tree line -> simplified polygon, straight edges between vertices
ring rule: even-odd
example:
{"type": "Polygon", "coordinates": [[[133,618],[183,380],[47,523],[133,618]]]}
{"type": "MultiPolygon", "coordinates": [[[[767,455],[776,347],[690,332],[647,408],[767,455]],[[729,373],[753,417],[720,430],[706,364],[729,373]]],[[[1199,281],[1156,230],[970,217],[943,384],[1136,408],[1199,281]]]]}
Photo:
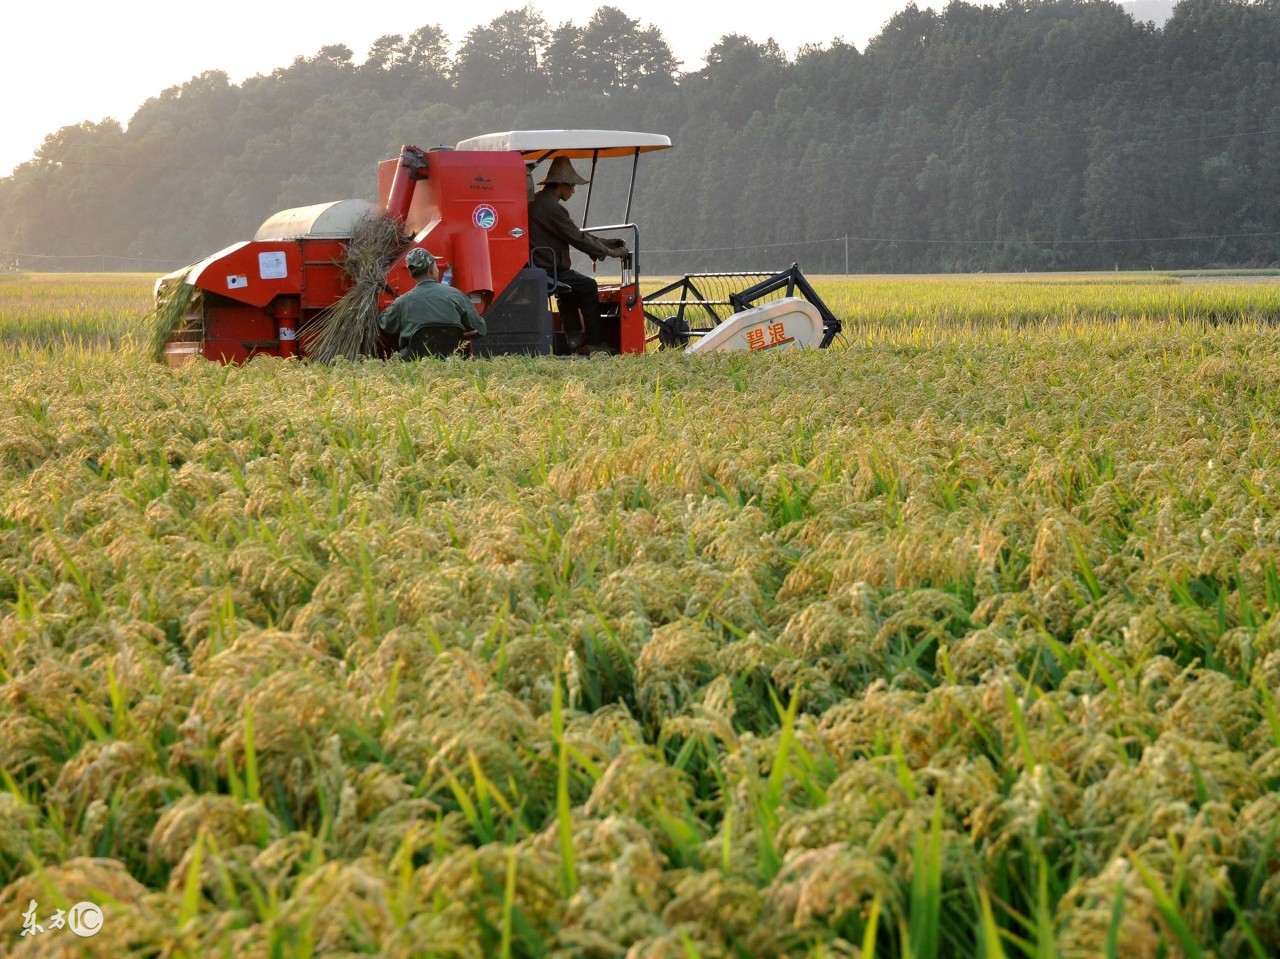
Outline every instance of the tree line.
{"type": "MultiPolygon", "coordinates": [[[[512,10],[468,32],[456,49],[437,25],[376,40],[362,61],[342,43],[237,84],[218,70],[204,73],[143,103],[125,127],[113,120],[63,127],[0,184],[0,247],[19,268],[75,265],[62,257],[95,255],[110,268],[151,269],[188,262],[250,235],[275,210],[376,192],[375,164],[409,141],[425,147],[505,129],[588,127],[665,132],[676,148],[644,160],[632,217],[640,223],[650,271],[780,268],[795,260],[811,272],[1020,270],[1274,265],[1280,255],[1280,0],[1181,0],[1161,29],[1139,21],[1110,0],[1009,0],[989,8],[955,0],[939,12],[907,6],[862,51],[838,39],[788,55],[775,44],[726,34],[707,52],[705,67],[684,72],[659,30],[603,5],[586,24],[551,26],[534,7],[512,10]]],[[[601,174],[602,202],[618,194],[620,181],[601,174]]]]}

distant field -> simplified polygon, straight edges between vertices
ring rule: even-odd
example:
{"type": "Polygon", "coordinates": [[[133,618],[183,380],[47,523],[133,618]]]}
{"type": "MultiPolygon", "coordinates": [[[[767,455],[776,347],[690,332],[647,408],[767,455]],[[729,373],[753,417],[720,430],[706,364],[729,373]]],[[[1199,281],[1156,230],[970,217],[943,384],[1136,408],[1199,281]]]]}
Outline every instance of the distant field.
{"type": "Polygon", "coordinates": [[[0,274],[0,349],[17,345],[86,345],[119,346],[135,328],[151,302],[153,275],[125,274],[0,274]]]}
{"type": "MultiPolygon", "coordinates": [[[[828,304],[849,327],[865,332],[916,326],[942,328],[962,325],[984,327],[1046,323],[1165,321],[1250,322],[1270,323],[1280,320],[1280,273],[1273,271],[1199,271],[1180,274],[1156,273],[1020,274],[988,275],[811,277],[828,304]]],[[[122,344],[139,333],[139,321],[151,302],[152,274],[0,274],[0,344],[122,344]]],[[[647,279],[645,288],[652,289],[676,277],[647,279]]]]}
{"type": "Polygon", "coordinates": [[[576,362],[525,359],[313,366],[275,360],[171,370],[145,359],[150,276],[0,276],[0,953],[199,956],[678,957],[1275,957],[1280,948],[1280,282],[1145,274],[818,278],[846,332],[833,351],[775,356],[658,354],[576,362]],[[22,915],[36,900],[40,920],[85,899],[104,909],[104,933],[78,941],[66,929],[21,937],[22,915]]]}

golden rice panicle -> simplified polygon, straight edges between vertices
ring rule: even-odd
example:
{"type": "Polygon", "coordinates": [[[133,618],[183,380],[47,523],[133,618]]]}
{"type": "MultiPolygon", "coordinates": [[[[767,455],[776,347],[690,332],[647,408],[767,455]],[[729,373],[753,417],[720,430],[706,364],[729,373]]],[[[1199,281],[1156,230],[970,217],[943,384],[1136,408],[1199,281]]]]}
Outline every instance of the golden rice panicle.
{"type": "Polygon", "coordinates": [[[971,683],[985,679],[1017,663],[1018,655],[1015,643],[997,629],[986,628],[970,631],[960,640],[947,645],[945,656],[940,656],[935,671],[941,680],[948,665],[957,681],[971,683]]]}
{"type": "Polygon", "coordinates": [[[559,643],[544,635],[527,635],[514,638],[506,647],[503,682],[503,687],[516,699],[526,704],[534,713],[544,713],[550,711],[558,671],[565,657],[565,650],[559,643]]]}
{"type": "Polygon", "coordinates": [[[462,928],[475,930],[474,912],[479,909],[491,927],[500,928],[502,921],[503,897],[491,895],[492,883],[502,889],[511,859],[515,866],[514,906],[545,931],[566,925],[566,903],[562,896],[561,870],[558,857],[528,842],[513,845],[489,844],[478,849],[462,848],[419,868],[413,876],[413,890],[425,902],[437,901],[443,904],[442,914],[462,928]]]}
{"type": "MultiPolygon", "coordinates": [[[[646,828],[635,820],[618,815],[598,819],[574,815],[572,832],[580,887],[567,903],[567,924],[557,932],[555,955],[621,955],[632,943],[663,933],[660,911],[671,893],[667,871],[669,863],[646,828]]],[[[553,854],[559,851],[559,824],[552,824],[534,839],[540,849],[553,854]]]]}
{"type": "Polygon", "coordinates": [[[692,620],[657,627],[641,651],[635,666],[636,699],[641,718],[656,728],[661,724],[662,718],[682,712],[686,705],[696,700],[703,686],[713,679],[717,641],[710,629],[692,620]]]}
{"type": "Polygon", "coordinates": [[[1115,857],[1099,874],[1078,879],[1062,898],[1057,910],[1058,928],[1055,944],[1058,954],[1065,959],[1089,959],[1104,954],[1111,932],[1116,901],[1121,900],[1120,921],[1115,934],[1116,954],[1137,959],[1152,959],[1164,953],[1173,940],[1163,924],[1153,891],[1143,882],[1139,873],[1126,857],[1115,857]]]}
{"type": "MultiPolygon", "coordinates": [[[[64,845],[55,830],[44,824],[40,809],[9,792],[0,792],[0,861],[18,864],[28,855],[54,860],[67,859],[64,845]]],[[[18,866],[15,876],[20,876],[24,870],[18,866]]]]}
{"type": "Polygon", "coordinates": [[[855,616],[847,609],[847,605],[837,600],[820,600],[806,606],[788,620],[778,638],[778,644],[797,657],[811,661],[848,663],[849,668],[869,667],[876,661],[871,646],[874,630],[864,618],[855,616]]]}
{"type": "Polygon", "coordinates": [[[859,698],[851,698],[827,711],[819,721],[819,734],[829,754],[845,761],[873,752],[876,742],[886,737],[898,737],[911,766],[923,765],[934,750],[941,731],[933,728],[929,717],[920,714],[916,708],[923,700],[922,694],[913,691],[891,690],[882,678],[873,681],[859,698]]]}
{"type": "Polygon", "coordinates": [[[659,751],[653,747],[636,745],[624,748],[610,764],[594,787],[584,809],[589,815],[628,815],[651,827],[664,815],[678,814],[689,808],[692,797],[691,783],[684,774],[663,762],[659,751]]]}
{"type": "Polygon", "coordinates": [[[264,846],[279,837],[280,827],[274,817],[260,804],[243,802],[233,797],[207,794],[186,796],[180,799],[162,814],[152,832],[148,845],[149,854],[153,862],[162,866],[173,867],[193,848],[200,833],[205,834],[216,849],[229,849],[242,845],[264,846]]]}
{"type": "MultiPolygon", "coordinates": [[[[693,940],[706,944],[710,954],[728,954],[735,943],[751,939],[758,929],[765,907],[764,894],[748,878],[724,874],[718,870],[712,869],[703,872],[686,874],[676,885],[673,896],[662,911],[662,921],[669,928],[679,928],[693,932],[693,940]]],[[[774,928],[766,927],[766,935],[753,937],[757,948],[775,937],[774,928]]]]}
{"type": "Polygon", "coordinates": [[[335,861],[326,862],[302,878],[293,897],[281,906],[281,922],[288,927],[309,923],[316,950],[335,954],[380,951],[381,944],[396,926],[392,902],[393,897],[389,877],[371,861],[362,859],[351,863],[335,861]]]}
{"type": "Polygon", "coordinates": [[[780,920],[798,929],[836,924],[847,915],[866,916],[875,898],[880,897],[888,915],[896,914],[900,908],[899,891],[890,862],[842,842],[815,848],[791,857],[771,883],[766,893],[770,912],[780,920]]]}

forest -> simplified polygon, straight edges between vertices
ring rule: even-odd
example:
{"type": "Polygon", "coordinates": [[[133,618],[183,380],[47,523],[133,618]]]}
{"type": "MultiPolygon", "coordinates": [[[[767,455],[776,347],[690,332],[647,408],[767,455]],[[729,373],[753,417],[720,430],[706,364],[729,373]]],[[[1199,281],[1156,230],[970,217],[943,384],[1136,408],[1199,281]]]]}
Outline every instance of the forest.
{"type": "MultiPolygon", "coordinates": [[[[675,148],[642,161],[632,217],[641,225],[648,272],[780,268],[795,260],[811,272],[942,272],[1274,266],[1280,260],[1280,0],[1182,0],[1159,29],[1109,0],[1008,0],[996,7],[956,1],[937,11],[907,6],[861,49],[837,39],[789,54],[774,44],[727,33],[709,51],[701,69],[684,70],[658,28],[602,5],[586,24],[551,23],[533,6],[510,10],[455,42],[434,25],[378,39],[362,58],[340,41],[243,83],[211,70],[153,96],[124,125],[111,119],[60,128],[0,185],[0,269],[168,270],[246,238],[276,210],[348,197],[375,198],[376,163],[409,142],[428,147],[502,129],[579,127],[650,131],[670,135],[675,148]]],[[[600,216],[618,218],[610,205],[631,165],[602,174],[600,216]]]]}

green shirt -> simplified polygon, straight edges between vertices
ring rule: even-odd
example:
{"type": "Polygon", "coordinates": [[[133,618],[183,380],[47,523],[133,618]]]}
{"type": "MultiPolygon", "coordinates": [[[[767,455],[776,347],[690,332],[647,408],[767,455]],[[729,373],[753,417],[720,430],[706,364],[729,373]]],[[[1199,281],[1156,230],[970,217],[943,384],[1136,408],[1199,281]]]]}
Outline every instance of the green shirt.
{"type": "Polygon", "coordinates": [[[486,323],[477,313],[469,297],[455,288],[430,279],[422,279],[415,287],[399,297],[381,313],[378,319],[379,328],[388,333],[398,335],[401,348],[409,344],[415,333],[426,327],[445,327],[477,332],[481,336],[486,334],[486,323]]]}

